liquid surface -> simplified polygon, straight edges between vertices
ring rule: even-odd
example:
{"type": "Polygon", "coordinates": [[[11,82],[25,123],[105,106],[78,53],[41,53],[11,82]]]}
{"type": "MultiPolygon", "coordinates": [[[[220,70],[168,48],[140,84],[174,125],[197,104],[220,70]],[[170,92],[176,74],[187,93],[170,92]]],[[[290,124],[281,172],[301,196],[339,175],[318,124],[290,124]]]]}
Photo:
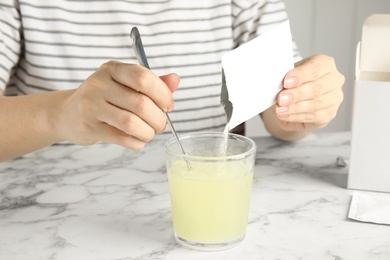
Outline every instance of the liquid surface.
{"type": "Polygon", "coordinates": [[[172,208],[173,227],[176,234],[180,238],[194,242],[203,243],[222,243],[232,241],[244,236],[246,228],[253,172],[253,166],[247,165],[240,161],[226,162],[220,164],[205,162],[191,162],[191,173],[184,161],[175,161],[168,169],[168,174],[172,208]]]}

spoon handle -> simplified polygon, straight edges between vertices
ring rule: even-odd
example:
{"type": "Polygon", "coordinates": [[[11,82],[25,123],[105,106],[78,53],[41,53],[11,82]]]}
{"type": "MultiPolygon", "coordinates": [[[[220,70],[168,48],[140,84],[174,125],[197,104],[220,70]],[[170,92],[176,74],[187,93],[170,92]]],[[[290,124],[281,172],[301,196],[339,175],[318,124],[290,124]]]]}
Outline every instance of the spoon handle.
{"type": "MultiPolygon", "coordinates": [[[[139,31],[137,27],[133,27],[130,33],[130,36],[132,40],[132,45],[137,59],[141,66],[145,67],[149,69],[150,69],[146,56],[143,46],[143,45],[139,31]]],[[[168,123],[171,129],[173,135],[183,154],[186,154],[182,145],[179,139],[176,131],[168,115],[168,113],[164,113],[166,114],[168,123]]]]}
{"type": "Polygon", "coordinates": [[[132,45],[137,59],[140,65],[149,69],[150,69],[143,46],[142,39],[141,41],[141,36],[137,27],[133,27],[130,33],[130,36],[132,40],[132,45]]]}

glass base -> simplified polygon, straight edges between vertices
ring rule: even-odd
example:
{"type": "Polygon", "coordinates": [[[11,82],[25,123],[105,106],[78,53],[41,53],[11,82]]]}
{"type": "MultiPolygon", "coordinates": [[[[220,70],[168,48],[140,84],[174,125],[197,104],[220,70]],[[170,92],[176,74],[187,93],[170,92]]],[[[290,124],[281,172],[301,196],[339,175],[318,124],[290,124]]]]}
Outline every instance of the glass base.
{"type": "Polygon", "coordinates": [[[234,247],[241,243],[244,240],[245,236],[243,236],[235,240],[227,242],[219,243],[203,243],[195,242],[183,239],[179,237],[175,234],[175,240],[180,244],[188,248],[201,251],[220,251],[229,249],[234,247]]]}

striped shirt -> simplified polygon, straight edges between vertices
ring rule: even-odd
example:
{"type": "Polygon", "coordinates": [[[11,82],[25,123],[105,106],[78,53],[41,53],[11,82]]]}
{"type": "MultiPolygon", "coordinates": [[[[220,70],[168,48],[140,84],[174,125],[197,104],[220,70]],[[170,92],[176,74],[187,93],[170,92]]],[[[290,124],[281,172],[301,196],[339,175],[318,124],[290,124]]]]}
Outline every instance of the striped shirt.
{"type": "Polygon", "coordinates": [[[137,63],[131,44],[129,33],[132,27],[137,26],[141,34],[150,67],[158,75],[174,72],[181,76],[180,88],[174,93],[175,109],[169,114],[177,131],[181,132],[205,130],[220,130],[226,125],[226,116],[220,104],[221,74],[221,56],[231,50],[287,19],[284,2],[277,0],[99,0],[0,0],[0,89],[7,95],[20,95],[76,88],[103,63],[109,60],[116,60],[129,63],[137,63]]]}

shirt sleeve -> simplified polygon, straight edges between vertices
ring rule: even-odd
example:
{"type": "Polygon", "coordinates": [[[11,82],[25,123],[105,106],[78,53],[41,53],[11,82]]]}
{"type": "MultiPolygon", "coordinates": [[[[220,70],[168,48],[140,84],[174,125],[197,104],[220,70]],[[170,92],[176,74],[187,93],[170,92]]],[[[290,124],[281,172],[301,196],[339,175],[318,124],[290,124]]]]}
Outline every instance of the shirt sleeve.
{"type": "Polygon", "coordinates": [[[18,62],[21,51],[21,23],[20,16],[18,8],[18,1],[14,0],[0,0],[0,89],[3,93],[9,82],[15,67],[18,62]]]}
{"type": "MultiPolygon", "coordinates": [[[[281,0],[233,0],[232,10],[234,19],[233,22],[233,34],[235,46],[236,47],[254,38],[275,26],[287,20],[288,16],[285,3],[281,0]]],[[[302,59],[296,44],[293,39],[294,62],[302,59]]]]}

